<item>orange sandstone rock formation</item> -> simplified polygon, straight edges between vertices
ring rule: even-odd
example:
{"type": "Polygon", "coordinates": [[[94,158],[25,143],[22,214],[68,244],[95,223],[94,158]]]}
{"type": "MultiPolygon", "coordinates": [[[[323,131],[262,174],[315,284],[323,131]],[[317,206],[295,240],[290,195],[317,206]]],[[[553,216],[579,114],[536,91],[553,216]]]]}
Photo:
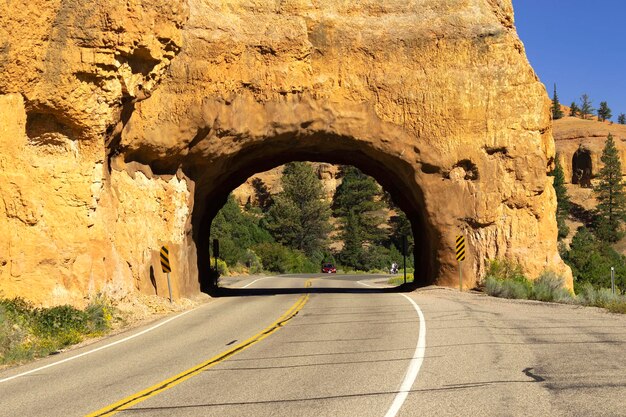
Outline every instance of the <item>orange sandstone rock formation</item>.
{"type": "Polygon", "coordinates": [[[547,94],[528,63],[514,27],[511,0],[425,1],[416,2],[367,0],[354,2],[292,0],[266,3],[249,0],[152,0],[15,1],[0,17],[0,234],[0,289],[6,296],[21,295],[43,304],[80,301],[90,291],[124,292],[137,290],[165,294],[164,277],[158,266],[158,249],[163,243],[171,247],[175,295],[190,294],[208,286],[209,223],[229,193],[251,175],[296,159],[355,165],[376,178],[410,217],[415,233],[417,278],[419,282],[455,285],[457,273],[453,246],[457,233],[467,235],[469,256],[463,267],[467,285],[478,283],[490,259],[504,257],[521,263],[531,277],[550,267],[572,278],[556,252],[555,194],[546,173],[552,167],[554,152],[547,94]]]}
{"type": "MultiPolygon", "coordinates": [[[[592,180],[603,166],[600,159],[608,134],[612,134],[621,156],[623,173],[626,176],[626,125],[622,125],[570,117],[565,117],[554,122],[554,135],[557,151],[563,167],[565,176],[567,182],[580,184],[581,171],[589,170],[588,175],[592,180]]],[[[586,172],[582,172],[583,177],[586,172]]],[[[581,184],[584,186],[589,184],[581,184]]]]}

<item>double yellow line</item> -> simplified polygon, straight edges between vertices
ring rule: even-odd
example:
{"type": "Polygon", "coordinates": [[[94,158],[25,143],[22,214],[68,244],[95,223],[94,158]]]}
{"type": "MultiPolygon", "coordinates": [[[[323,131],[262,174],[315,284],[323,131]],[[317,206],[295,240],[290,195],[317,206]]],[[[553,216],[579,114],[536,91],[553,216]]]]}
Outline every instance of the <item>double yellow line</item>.
{"type": "MultiPolygon", "coordinates": [[[[309,294],[303,294],[289,310],[288,310],[277,320],[269,326],[257,334],[226,351],[204,362],[152,386],[85,416],[86,417],[98,417],[111,416],[119,412],[127,409],[181,383],[205,370],[210,368],[259,342],[275,332],[285,325],[285,323],[295,317],[308,301],[310,296],[309,294]]],[[[312,284],[312,279],[305,282],[305,288],[309,288],[312,284]]]]}

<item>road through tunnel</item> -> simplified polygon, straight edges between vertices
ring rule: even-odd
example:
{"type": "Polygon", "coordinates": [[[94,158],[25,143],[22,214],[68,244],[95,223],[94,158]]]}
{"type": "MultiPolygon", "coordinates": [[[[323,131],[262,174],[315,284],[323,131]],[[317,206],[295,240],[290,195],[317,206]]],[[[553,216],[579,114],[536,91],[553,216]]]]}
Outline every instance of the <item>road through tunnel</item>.
{"type": "Polygon", "coordinates": [[[340,165],[352,165],[374,178],[391,197],[394,202],[406,215],[411,225],[415,244],[413,252],[414,265],[406,265],[415,268],[415,285],[427,285],[435,282],[437,268],[436,249],[439,244],[435,238],[436,234],[425,215],[423,195],[415,178],[415,173],[409,165],[391,155],[376,154],[376,150],[372,148],[355,147],[354,139],[322,135],[314,139],[294,141],[293,137],[276,138],[270,151],[259,149],[247,149],[243,152],[233,155],[223,164],[230,168],[220,176],[219,180],[206,183],[199,181],[196,188],[196,199],[192,221],[198,253],[198,268],[200,285],[203,291],[211,291],[215,284],[209,257],[211,242],[211,223],[231,192],[253,175],[282,165],[289,162],[301,161],[322,162],[340,165]]]}

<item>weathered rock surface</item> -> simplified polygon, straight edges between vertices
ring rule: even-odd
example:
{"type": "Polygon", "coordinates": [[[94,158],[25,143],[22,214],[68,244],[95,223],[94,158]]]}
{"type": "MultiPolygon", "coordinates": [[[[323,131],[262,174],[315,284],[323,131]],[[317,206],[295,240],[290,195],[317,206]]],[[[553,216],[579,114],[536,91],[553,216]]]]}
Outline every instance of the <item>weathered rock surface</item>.
{"type": "Polygon", "coordinates": [[[11,2],[8,12],[0,14],[0,234],[0,289],[8,296],[19,294],[42,303],[77,302],[90,291],[164,291],[157,253],[161,244],[168,244],[173,256],[175,295],[197,291],[206,281],[209,222],[229,193],[251,175],[296,159],[355,165],[378,179],[411,218],[416,236],[416,260],[422,283],[455,284],[457,277],[453,243],[458,233],[467,235],[469,256],[463,267],[468,286],[480,279],[487,261],[500,256],[520,262],[532,277],[547,267],[571,276],[556,252],[555,195],[546,171],[552,167],[554,152],[547,95],[528,63],[514,27],[511,0],[424,0],[419,2],[366,0],[355,2],[293,0],[266,3],[249,0],[157,0],[25,1],[11,2]]]}
{"type": "MultiPolygon", "coordinates": [[[[573,117],[566,117],[553,122],[553,126],[556,149],[562,164],[567,182],[571,183],[574,178],[575,169],[574,165],[579,164],[585,160],[574,161],[577,152],[589,155],[590,173],[593,178],[603,166],[600,159],[608,134],[612,133],[622,161],[626,161],[626,125],[612,124],[608,122],[601,122],[594,120],[585,120],[573,117]]],[[[622,164],[623,175],[626,175],[626,163],[622,164]]]]}

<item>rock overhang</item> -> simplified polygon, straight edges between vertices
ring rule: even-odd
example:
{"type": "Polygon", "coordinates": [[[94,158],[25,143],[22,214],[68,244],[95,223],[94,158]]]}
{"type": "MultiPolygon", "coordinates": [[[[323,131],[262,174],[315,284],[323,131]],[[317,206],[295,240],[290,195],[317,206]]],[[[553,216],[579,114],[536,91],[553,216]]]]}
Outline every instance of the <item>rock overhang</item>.
{"type": "MultiPolygon", "coordinates": [[[[51,281],[80,295],[88,290],[90,280],[80,275],[100,264],[106,272],[91,280],[100,285],[119,281],[144,291],[153,249],[172,237],[168,221],[176,223],[176,236],[185,236],[176,253],[187,277],[180,277],[182,293],[193,292],[197,286],[198,236],[196,217],[210,213],[211,196],[221,196],[246,173],[261,167],[264,156],[269,166],[291,158],[354,162],[394,186],[400,196],[409,195],[403,208],[428,226],[430,247],[426,256],[433,265],[432,281],[454,284],[453,242],[457,233],[467,234],[471,260],[464,265],[466,276],[479,280],[489,259],[504,257],[522,264],[531,277],[550,267],[572,278],[556,252],[555,196],[546,173],[553,161],[554,143],[551,136],[547,94],[528,63],[514,27],[511,2],[500,0],[393,2],[290,1],[263,5],[250,1],[134,2],[129,9],[116,0],[90,2],[72,11],[53,1],[39,7],[39,15],[50,18],[28,36],[16,26],[24,11],[15,9],[1,20],[3,28],[16,29],[2,53],[6,55],[0,77],[0,93],[21,93],[30,116],[35,138],[61,137],[71,145],[82,137],[69,171],[75,172],[75,188],[86,190],[75,197],[87,209],[67,209],[53,198],[41,212],[46,224],[55,229],[55,213],[71,212],[82,238],[75,236],[63,259],[75,259],[79,251],[89,249],[89,263],[81,258],[81,268],[62,270],[51,281]],[[136,164],[148,167],[157,188],[124,173],[136,171],[136,164]],[[185,223],[175,219],[183,204],[191,217],[185,223]],[[158,200],[159,205],[133,203],[133,196],[158,200]],[[90,6],[88,25],[83,28],[79,17],[90,6]],[[189,192],[180,194],[180,184],[169,183],[174,174],[189,192]],[[57,136],[45,135],[50,126],[57,136]],[[19,59],[27,63],[17,72],[19,59]]],[[[5,216],[2,227],[18,230],[12,238],[16,262],[24,239],[35,238],[62,244],[64,231],[19,225],[5,216]]],[[[4,140],[3,153],[34,178],[42,176],[39,168],[27,162],[32,145],[9,146],[4,140]]],[[[32,255],[28,267],[35,275],[42,256],[32,255]]],[[[39,156],[54,161],[54,154],[39,156]]]]}

